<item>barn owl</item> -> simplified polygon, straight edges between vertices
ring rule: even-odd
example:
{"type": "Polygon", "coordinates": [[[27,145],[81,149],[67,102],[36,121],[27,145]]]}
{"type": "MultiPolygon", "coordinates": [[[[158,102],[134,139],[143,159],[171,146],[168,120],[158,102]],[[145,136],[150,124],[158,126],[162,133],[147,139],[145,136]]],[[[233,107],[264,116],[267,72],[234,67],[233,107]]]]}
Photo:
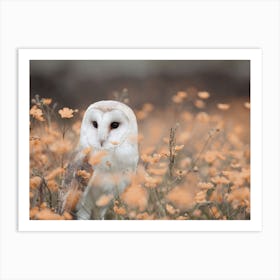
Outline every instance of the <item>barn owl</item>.
{"type": "Polygon", "coordinates": [[[120,195],[131,182],[131,177],[136,170],[138,161],[138,146],[137,139],[138,135],[137,120],[131,108],[121,102],[107,100],[109,101],[99,101],[89,106],[84,115],[81,126],[80,135],[80,150],[90,148],[92,152],[92,157],[97,157],[98,163],[93,165],[93,174],[76,208],[77,212],[77,219],[83,220],[94,219],[104,219],[107,209],[108,211],[109,205],[99,205],[98,201],[103,197],[112,198],[120,195]]]}

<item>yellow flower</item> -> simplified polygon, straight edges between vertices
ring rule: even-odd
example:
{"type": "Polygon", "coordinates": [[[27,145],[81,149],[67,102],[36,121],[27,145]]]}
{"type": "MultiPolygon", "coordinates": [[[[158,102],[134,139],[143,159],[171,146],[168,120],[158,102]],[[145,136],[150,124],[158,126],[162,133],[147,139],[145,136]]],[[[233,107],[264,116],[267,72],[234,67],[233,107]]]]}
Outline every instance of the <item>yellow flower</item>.
{"type": "Polygon", "coordinates": [[[77,108],[76,110],[70,109],[66,107],[63,107],[65,108],[59,110],[58,113],[60,114],[61,118],[72,118],[74,113],[78,112],[77,108]]]}

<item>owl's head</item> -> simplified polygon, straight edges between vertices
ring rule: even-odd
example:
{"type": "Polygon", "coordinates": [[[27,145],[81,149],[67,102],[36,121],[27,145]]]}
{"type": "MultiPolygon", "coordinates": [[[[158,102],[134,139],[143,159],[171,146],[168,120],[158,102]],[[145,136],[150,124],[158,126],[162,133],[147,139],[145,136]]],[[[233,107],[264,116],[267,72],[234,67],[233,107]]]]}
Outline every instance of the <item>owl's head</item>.
{"type": "Polygon", "coordinates": [[[80,146],[83,148],[91,147],[97,149],[111,149],[120,146],[125,142],[127,143],[131,140],[137,138],[138,132],[136,117],[131,108],[121,102],[108,100],[106,101],[100,101],[93,104],[88,107],[84,115],[81,127],[80,138],[80,146]]]}

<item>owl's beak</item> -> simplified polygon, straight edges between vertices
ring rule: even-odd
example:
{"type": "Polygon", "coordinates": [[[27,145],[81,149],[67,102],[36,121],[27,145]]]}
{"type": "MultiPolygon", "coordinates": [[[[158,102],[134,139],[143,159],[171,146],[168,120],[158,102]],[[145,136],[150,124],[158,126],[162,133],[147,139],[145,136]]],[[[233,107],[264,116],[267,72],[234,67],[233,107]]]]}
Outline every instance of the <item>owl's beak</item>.
{"type": "Polygon", "coordinates": [[[105,141],[106,140],[101,140],[100,143],[101,148],[102,147],[105,141]]]}

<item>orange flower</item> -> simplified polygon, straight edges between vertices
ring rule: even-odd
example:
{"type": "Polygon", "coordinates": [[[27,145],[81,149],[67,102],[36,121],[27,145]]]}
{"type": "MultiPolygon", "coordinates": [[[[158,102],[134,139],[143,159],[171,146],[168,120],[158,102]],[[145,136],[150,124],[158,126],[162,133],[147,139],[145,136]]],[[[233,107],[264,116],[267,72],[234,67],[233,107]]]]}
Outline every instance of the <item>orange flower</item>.
{"type": "Polygon", "coordinates": [[[174,147],[174,151],[179,151],[183,149],[184,147],[184,145],[177,145],[174,147]]]}
{"type": "Polygon", "coordinates": [[[30,180],[30,187],[31,189],[35,189],[39,187],[42,182],[42,180],[39,176],[34,176],[36,177],[32,177],[30,180]]]}
{"type": "Polygon", "coordinates": [[[220,212],[216,206],[213,206],[209,209],[211,209],[211,213],[213,214],[215,218],[220,218],[221,217],[221,213],[220,212]]]}
{"type": "Polygon", "coordinates": [[[250,109],[250,102],[245,102],[244,105],[245,108],[250,109]]]}
{"type": "MultiPolygon", "coordinates": [[[[178,142],[182,143],[186,143],[190,138],[190,133],[186,131],[187,132],[183,132],[178,135],[178,142]]],[[[169,142],[168,140],[167,144],[169,142]]]]}
{"type": "Polygon", "coordinates": [[[82,153],[86,156],[90,156],[88,155],[92,152],[92,148],[90,147],[86,147],[88,148],[83,149],[82,153]]]}
{"type": "Polygon", "coordinates": [[[101,195],[97,201],[96,200],[96,205],[99,207],[103,207],[109,204],[113,198],[113,195],[101,195]]]}
{"type": "Polygon", "coordinates": [[[172,97],[172,100],[173,102],[178,104],[183,102],[185,98],[186,100],[187,96],[187,93],[183,91],[178,91],[180,92],[176,92],[178,93],[172,97]]]}
{"type": "Polygon", "coordinates": [[[148,116],[147,112],[140,110],[141,111],[137,111],[136,114],[138,120],[142,120],[146,118],[148,116]]]}
{"type": "Polygon", "coordinates": [[[196,107],[200,109],[206,108],[205,107],[205,102],[204,102],[201,100],[195,100],[194,104],[195,106],[196,107]]]}
{"type": "Polygon", "coordinates": [[[74,113],[78,112],[77,108],[76,110],[70,109],[68,107],[64,107],[64,108],[59,110],[58,113],[60,114],[61,118],[72,118],[74,113]]]}
{"type": "Polygon", "coordinates": [[[75,122],[72,126],[72,129],[75,133],[79,135],[81,126],[81,121],[79,121],[75,122]]]}
{"type": "Polygon", "coordinates": [[[199,217],[200,217],[202,213],[200,209],[195,209],[197,210],[194,210],[192,214],[194,215],[192,216],[199,217]]]}
{"type": "Polygon", "coordinates": [[[144,162],[150,163],[152,164],[156,163],[160,160],[161,156],[160,154],[155,154],[157,153],[153,154],[152,156],[146,155],[148,154],[143,154],[141,157],[141,158],[143,161],[144,162]]]}
{"type": "Polygon", "coordinates": [[[205,112],[201,112],[197,114],[196,117],[196,118],[199,122],[206,123],[210,121],[210,119],[209,115],[205,112]]]}
{"type": "Polygon", "coordinates": [[[187,172],[186,170],[176,170],[175,174],[177,175],[175,176],[181,177],[185,176],[187,172]]]}
{"type": "Polygon", "coordinates": [[[191,158],[187,157],[185,158],[183,158],[180,162],[179,164],[180,168],[184,169],[185,168],[189,167],[192,161],[191,158]]]}
{"type": "Polygon", "coordinates": [[[147,175],[145,177],[145,186],[149,188],[154,188],[158,186],[162,181],[162,178],[160,177],[155,177],[157,176],[152,177],[147,175]]]}
{"type": "Polygon", "coordinates": [[[187,98],[187,93],[184,91],[178,91],[177,94],[177,96],[184,99],[187,98]]]}
{"type": "Polygon", "coordinates": [[[233,169],[237,169],[241,168],[241,165],[238,163],[232,163],[231,166],[233,169]]]}
{"type": "Polygon", "coordinates": [[[205,161],[208,163],[213,163],[215,161],[217,154],[215,151],[207,151],[204,156],[205,161]]]}
{"type": "Polygon", "coordinates": [[[188,218],[184,216],[180,216],[175,219],[177,220],[187,220],[188,218]]]}
{"type": "Polygon", "coordinates": [[[240,187],[242,188],[238,188],[231,191],[228,196],[227,199],[230,203],[232,203],[233,208],[235,209],[239,206],[245,206],[249,207],[250,205],[250,189],[246,187],[240,187]]]}
{"type": "Polygon", "coordinates": [[[57,168],[52,171],[46,176],[46,180],[51,180],[55,178],[60,175],[64,174],[65,171],[64,168],[57,168]]]}
{"type": "Polygon", "coordinates": [[[113,207],[114,212],[119,215],[125,215],[126,213],[126,209],[124,207],[120,207],[116,205],[113,207]]]}
{"type": "Polygon", "coordinates": [[[202,92],[198,92],[198,97],[202,99],[208,99],[210,96],[209,92],[205,91],[200,91],[202,92]]]}
{"type": "Polygon", "coordinates": [[[37,214],[39,211],[39,207],[35,206],[37,207],[35,207],[31,209],[30,210],[30,219],[34,219],[37,214]]]}
{"type": "Polygon", "coordinates": [[[92,165],[96,165],[100,163],[102,160],[107,154],[107,152],[103,150],[104,151],[100,151],[91,156],[88,162],[92,165]]]}
{"type": "Polygon", "coordinates": [[[194,116],[189,112],[186,111],[182,113],[181,116],[183,120],[187,122],[191,122],[193,120],[194,116]]]}
{"type": "Polygon", "coordinates": [[[44,105],[50,105],[52,101],[52,99],[50,98],[43,98],[42,101],[44,105]]]}
{"type": "Polygon", "coordinates": [[[208,191],[204,190],[201,190],[203,191],[199,191],[196,195],[195,198],[195,202],[197,203],[201,203],[206,202],[206,192],[208,191]]]}
{"type": "Polygon", "coordinates": [[[230,182],[228,179],[222,176],[217,176],[213,178],[212,177],[211,181],[216,184],[229,184],[230,182]]]}
{"type": "Polygon", "coordinates": [[[76,206],[79,201],[81,195],[81,191],[77,190],[71,190],[67,193],[65,201],[65,206],[64,208],[68,211],[74,210],[76,206]]]}
{"type": "Polygon", "coordinates": [[[95,165],[99,164],[102,160],[107,154],[108,153],[104,150],[102,150],[98,152],[91,156],[89,160],[89,163],[94,166],[95,165]]]}
{"type": "Polygon", "coordinates": [[[207,190],[212,188],[215,186],[213,184],[208,182],[209,183],[205,182],[200,182],[199,184],[198,182],[198,187],[203,190],[207,190]]]}
{"type": "Polygon", "coordinates": [[[41,121],[45,121],[45,119],[44,119],[42,110],[40,109],[35,105],[30,109],[30,115],[36,119],[37,120],[41,121]]]}
{"type": "Polygon", "coordinates": [[[175,207],[181,209],[179,210],[184,210],[190,208],[194,205],[194,196],[192,192],[191,191],[180,186],[180,187],[177,186],[170,191],[167,196],[167,200],[171,202],[175,207]]]}
{"type": "Polygon", "coordinates": [[[84,170],[78,170],[77,173],[77,175],[81,177],[86,180],[88,180],[91,176],[91,174],[84,170]]]}
{"type": "Polygon", "coordinates": [[[150,215],[146,212],[142,213],[140,213],[135,217],[139,220],[152,220],[154,219],[154,215],[152,215],[154,214],[150,215]]]}
{"type": "Polygon", "coordinates": [[[54,181],[56,180],[51,180],[47,182],[47,185],[50,190],[50,191],[55,192],[59,191],[58,190],[58,184],[54,181]]]}
{"type": "Polygon", "coordinates": [[[73,143],[70,141],[66,139],[60,139],[62,140],[57,140],[53,142],[50,146],[50,150],[55,153],[60,154],[65,154],[67,153],[73,149],[73,143]]]}
{"type": "Polygon", "coordinates": [[[153,111],[154,107],[151,103],[145,103],[143,106],[142,110],[145,112],[151,113],[149,112],[153,111]]]}
{"type": "Polygon", "coordinates": [[[174,208],[171,204],[166,204],[166,211],[171,215],[173,215],[179,212],[179,210],[174,208]]]}
{"type": "Polygon", "coordinates": [[[134,184],[134,185],[129,186],[121,196],[122,200],[127,204],[129,208],[135,209],[139,209],[140,211],[144,211],[146,208],[148,204],[148,197],[147,192],[142,186],[138,184],[134,184]]]}
{"type": "Polygon", "coordinates": [[[63,214],[63,218],[66,220],[72,220],[73,218],[71,214],[65,211],[63,214]]]}
{"type": "Polygon", "coordinates": [[[217,105],[218,109],[223,110],[224,111],[229,109],[230,107],[230,105],[228,104],[220,103],[218,104],[217,105]]]}
{"type": "Polygon", "coordinates": [[[150,168],[146,171],[149,171],[147,172],[153,175],[164,175],[166,172],[166,168],[150,168]]]}
{"type": "Polygon", "coordinates": [[[59,215],[55,213],[51,210],[47,208],[43,209],[36,214],[35,218],[39,220],[61,220],[63,219],[62,216],[59,215]]]}

